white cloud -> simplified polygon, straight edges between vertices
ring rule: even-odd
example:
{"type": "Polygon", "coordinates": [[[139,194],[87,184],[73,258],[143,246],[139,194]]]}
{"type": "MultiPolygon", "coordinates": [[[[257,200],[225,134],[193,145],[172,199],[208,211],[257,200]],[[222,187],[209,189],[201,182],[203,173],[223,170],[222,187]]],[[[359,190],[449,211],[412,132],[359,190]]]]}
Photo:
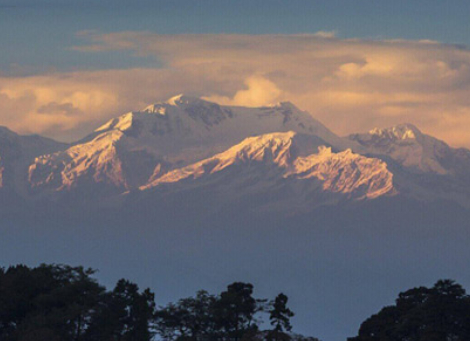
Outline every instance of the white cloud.
{"type": "Polygon", "coordinates": [[[258,75],[248,77],[245,81],[246,89],[238,90],[232,98],[214,95],[202,98],[225,105],[231,105],[253,107],[258,107],[276,103],[280,97],[281,91],[274,83],[263,77],[258,75]]]}

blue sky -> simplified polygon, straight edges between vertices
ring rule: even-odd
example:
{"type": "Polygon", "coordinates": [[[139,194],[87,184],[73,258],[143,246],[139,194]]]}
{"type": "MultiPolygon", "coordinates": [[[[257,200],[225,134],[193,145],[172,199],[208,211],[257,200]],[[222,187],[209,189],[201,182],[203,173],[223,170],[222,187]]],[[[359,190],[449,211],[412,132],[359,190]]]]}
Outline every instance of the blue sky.
{"type": "Polygon", "coordinates": [[[103,53],[98,55],[84,54],[70,50],[71,46],[87,43],[76,36],[77,32],[84,30],[96,30],[104,33],[123,31],[149,31],[161,34],[204,33],[281,34],[310,33],[321,31],[334,31],[342,38],[391,39],[399,38],[415,40],[428,39],[448,43],[470,45],[470,1],[464,0],[442,1],[433,0],[395,1],[373,0],[330,0],[326,1],[284,0],[233,1],[221,0],[161,0],[157,1],[141,0],[132,1],[116,0],[76,0],[0,0],[0,44],[3,48],[0,60],[0,70],[4,75],[27,74],[53,70],[123,68],[139,66],[155,66],[153,60],[132,57],[131,53],[103,53]]]}

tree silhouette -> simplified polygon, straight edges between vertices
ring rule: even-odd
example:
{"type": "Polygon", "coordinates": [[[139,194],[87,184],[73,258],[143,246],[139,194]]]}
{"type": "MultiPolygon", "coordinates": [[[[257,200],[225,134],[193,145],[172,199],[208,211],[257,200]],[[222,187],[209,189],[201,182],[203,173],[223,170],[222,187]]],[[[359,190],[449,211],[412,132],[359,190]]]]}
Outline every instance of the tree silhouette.
{"type": "Polygon", "coordinates": [[[196,297],[190,297],[179,300],[177,304],[171,303],[156,312],[155,317],[155,323],[157,331],[163,339],[171,341],[174,340],[205,340],[216,339],[217,329],[214,323],[213,309],[216,298],[202,290],[197,293],[196,297]]]}
{"type": "Polygon", "coordinates": [[[292,327],[290,323],[290,318],[294,316],[294,314],[287,306],[288,298],[284,293],[280,293],[275,299],[269,312],[270,316],[269,315],[270,322],[274,329],[269,334],[269,338],[277,341],[281,339],[286,339],[286,335],[282,332],[287,331],[291,331],[292,327]]]}
{"type": "Polygon", "coordinates": [[[92,278],[94,270],[62,265],[44,265],[30,269],[22,264],[5,270],[0,268],[0,340],[5,341],[108,341],[115,340],[128,341],[148,341],[151,337],[150,322],[153,318],[154,308],[154,296],[148,289],[140,293],[136,284],[124,280],[120,280],[112,292],[108,292],[92,278]]]}
{"type": "Polygon", "coordinates": [[[228,286],[226,291],[222,292],[219,299],[215,302],[215,312],[216,322],[224,331],[229,338],[236,341],[240,340],[243,334],[249,330],[257,328],[256,324],[252,324],[254,316],[257,310],[257,304],[256,299],[252,297],[253,291],[253,285],[248,283],[238,282],[234,282],[228,286]]]}
{"type": "Polygon", "coordinates": [[[113,291],[108,293],[100,308],[95,315],[94,323],[91,324],[88,335],[90,340],[103,341],[111,340],[122,341],[132,341],[136,340],[143,341],[149,341],[153,335],[150,329],[150,323],[153,319],[155,310],[154,295],[148,288],[140,294],[138,286],[134,283],[121,279],[117,283],[113,291]]]}
{"type": "MultiPolygon", "coordinates": [[[[257,299],[253,297],[253,285],[249,283],[235,282],[227,286],[226,290],[217,295],[213,295],[201,290],[193,297],[181,299],[176,303],[172,303],[156,310],[154,295],[149,289],[140,291],[138,285],[124,279],[119,280],[113,290],[108,291],[93,278],[94,270],[64,265],[42,265],[35,268],[19,265],[6,269],[0,268],[0,341],[150,341],[156,333],[166,341],[260,341],[264,339],[294,341],[318,341],[313,338],[306,338],[299,335],[284,333],[291,330],[290,319],[294,314],[287,307],[288,297],[281,293],[268,306],[265,299],[257,299]],[[261,321],[259,315],[263,313],[269,313],[269,318],[275,330],[269,331],[260,330],[261,321]]],[[[460,297],[461,293],[457,289],[444,283],[439,289],[450,297],[460,297]]]]}
{"type": "Polygon", "coordinates": [[[21,265],[0,271],[0,339],[5,341],[14,340],[68,340],[79,341],[83,338],[94,311],[105,291],[95,280],[90,277],[95,271],[81,267],[73,267],[58,265],[42,265],[38,268],[30,269],[25,266],[21,265]]]}
{"type": "Polygon", "coordinates": [[[366,320],[361,326],[357,337],[348,339],[352,341],[431,341],[463,341],[470,340],[470,298],[460,285],[450,280],[440,280],[431,288],[422,287],[414,288],[400,294],[394,306],[385,307],[377,314],[366,320]]]}

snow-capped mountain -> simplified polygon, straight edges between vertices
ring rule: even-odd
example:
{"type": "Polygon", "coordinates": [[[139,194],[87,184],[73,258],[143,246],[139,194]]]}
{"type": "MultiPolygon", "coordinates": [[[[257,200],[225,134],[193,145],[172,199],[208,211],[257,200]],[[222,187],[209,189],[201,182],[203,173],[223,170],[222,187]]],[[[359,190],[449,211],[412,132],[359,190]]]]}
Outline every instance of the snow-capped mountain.
{"type": "Polygon", "coordinates": [[[0,129],[0,182],[4,192],[7,187],[25,199],[65,200],[72,205],[76,201],[98,207],[102,203],[113,207],[135,200],[156,201],[171,197],[175,193],[192,193],[195,197],[217,195],[217,203],[257,198],[258,207],[294,208],[304,211],[320,205],[351,201],[364,201],[385,197],[404,197],[422,202],[445,200],[470,208],[470,150],[451,148],[444,142],[423,133],[413,125],[405,124],[340,138],[306,112],[300,110],[288,102],[257,108],[225,106],[192,97],[180,95],[110,120],[80,141],[70,145],[63,144],[36,136],[20,136],[4,128],[0,129]]]}
{"type": "Polygon", "coordinates": [[[364,152],[375,155],[385,155],[390,157],[404,167],[412,171],[420,173],[433,173],[443,175],[458,175],[467,174],[470,169],[470,151],[463,148],[457,149],[449,147],[446,143],[431,136],[422,133],[418,128],[411,124],[401,124],[396,126],[384,129],[374,129],[367,133],[363,134],[353,134],[349,136],[350,139],[360,144],[364,152]]]}
{"type": "Polygon", "coordinates": [[[465,207],[470,207],[470,151],[464,148],[452,148],[444,142],[421,132],[418,128],[411,124],[401,124],[396,126],[383,129],[376,128],[367,133],[350,135],[348,139],[358,143],[361,154],[379,158],[386,162],[394,175],[394,183],[396,188],[402,195],[429,202],[429,201],[444,200],[458,203],[465,207]]]}
{"type": "Polygon", "coordinates": [[[181,167],[211,156],[228,148],[247,137],[274,132],[296,131],[301,133],[318,136],[327,144],[341,147],[347,144],[307,113],[300,110],[290,103],[282,103],[268,107],[250,108],[223,106],[196,98],[181,95],[164,102],[158,103],[136,112],[131,112],[109,121],[87,137],[67,150],[37,158],[29,170],[29,179],[35,189],[47,188],[55,191],[59,190],[101,186],[119,192],[136,188],[156,179],[169,170],[181,167]]]}
{"type": "Polygon", "coordinates": [[[378,159],[366,157],[353,153],[350,149],[336,153],[316,136],[301,134],[290,131],[285,133],[274,133],[248,138],[224,152],[191,165],[171,171],[142,187],[143,192],[154,190],[158,193],[159,187],[164,186],[166,191],[205,190],[209,188],[215,193],[228,193],[232,198],[265,195],[263,202],[286,210],[312,208],[321,204],[337,202],[346,199],[372,199],[384,195],[394,195],[393,175],[387,168],[386,163],[378,159]]]}
{"type": "MultiPolygon", "coordinates": [[[[338,296],[337,283],[357,282],[366,301],[371,288],[363,286],[365,279],[381,288],[384,284],[403,285],[394,281],[396,274],[418,274],[425,280],[436,273],[460,274],[465,272],[470,214],[470,150],[453,148],[410,125],[403,125],[340,138],[306,113],[287,103],[258,108],[222,106],[186,96],[177,97],[112,119],[78,142],[68,145],[35,136],[21,136],[0,127],[0,202],[1,254],[18,256],[18,250],[31,252],[30,262],[52,259],[111,263],[111,268],[137,269],[146,279],[151,269],[157,282],[166,277],[170,287],[176,283],[225,281],[236,273],[244,278],[278,280],[300,292],[320,292],[311,288],[333,287],[326,300],[338,296]],[[463,250],[460,254],[452,253],[455,248],[463,250]],[[185,273],[181,281],[174,280],[185,273]]],[[[318,304],[319,297],[312,294],[306,301],[307,310],[318,304]]],[[[351,287],[348,283],[342,292],[346,298],[351,287]]]]}

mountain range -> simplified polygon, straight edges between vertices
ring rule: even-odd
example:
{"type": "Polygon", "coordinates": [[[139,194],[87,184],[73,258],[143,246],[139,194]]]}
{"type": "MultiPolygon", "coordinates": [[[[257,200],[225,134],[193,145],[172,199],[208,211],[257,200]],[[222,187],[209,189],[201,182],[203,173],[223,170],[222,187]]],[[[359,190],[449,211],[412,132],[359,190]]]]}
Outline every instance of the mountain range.
{"type": "Polygon", "coordinates": [[[224,106],[193,97],[180,95],[110,120],[74,143],[63,143],[39,136],[22,136],[0,127],[0,256],[4,265],[20,263],[36,265],[42,262],[80,264],[106,270],[98,275],[107,282],[115,282],[121,275],[153,288],[160,305],[202,288],[217,290],[236,279],[254,283],[262,296],[274,296],[270,283],[274,283],[292,298],[296,330],[319,337],[323,340],[338,341],[356,333],[358,325],[386,302],[392,302],[396,292],[409,287],[435,283],[438,278],[453,278],[470,287],[468,235],[470,216],[470,150],[454,148],[407,123],[339,137],[307,113],[286,102],[257,108],[224,106]]]}
{"type": "Polygon", "coordinates": [[[82,139],[72,144],[62,143],[38,136],[21,136],[5,128],[0,128],[0,192],[12,194],[27,202],[41,201],[58,202],[66,199],[82,203],[118,206],[131,201],[159,199],[170,194],[199,191],[205,195],[218,194],[220,204],[231,202],[236,198],[261,198],[253,208],[305,212],[315,207],[353,201],[375,200],[380,197],[399,196],[427,202],[438,200],[450,201],[466,208],[470,207],[470,151],[463,148],[452,148],[444,142],[425,134],[412,124],[401,124],[393,127],[339,137],[310,115],[288,102],[257,108],[225,106],[188,96],[180,95],[168,100],[151,105],[140,111],[130,112],[110,120],[82,139]]]}

